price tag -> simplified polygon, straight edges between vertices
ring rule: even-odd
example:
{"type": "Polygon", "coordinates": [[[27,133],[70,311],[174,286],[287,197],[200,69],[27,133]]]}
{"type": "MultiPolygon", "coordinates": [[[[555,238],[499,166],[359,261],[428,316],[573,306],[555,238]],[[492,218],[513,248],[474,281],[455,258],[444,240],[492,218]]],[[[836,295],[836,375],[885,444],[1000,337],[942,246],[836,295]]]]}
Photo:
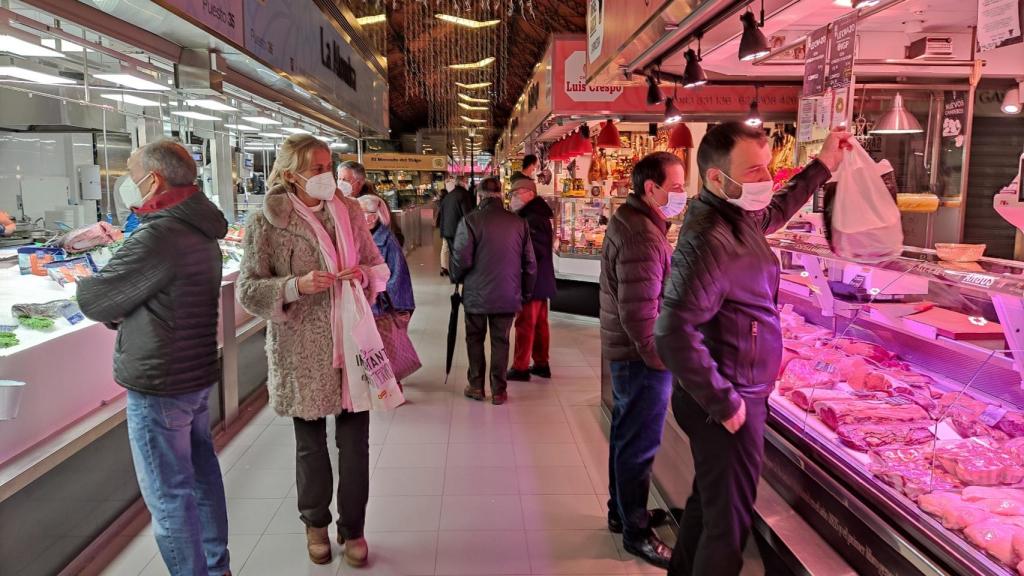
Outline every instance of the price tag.
{"type": "Polygon", "coordinates": [[[60,311],[64,318],[72,325],[74,325],[86,319],[77,304],[73,302],[69,302],[62,306],[60,311]]]}
{"type": "Polygon", "coordinates": [[[867,278],[862,274],[858,274],[851,280],[850,285],[856,288],[862,288],[867,278]]]}
{"type": "Polygon", "coordinates": [[[822,361],[818,361],[815,366],[816,370],[830,374],[834,373],[836,368],[834,364],[828,362],[822,361]]]}
{"type": "Polygon", "coordinates": [[[989,406],[978,416],[978,420],[990,427],[995,426],[1003,417],[1007,413],[1007,409],[997,406],[989,406]]]}

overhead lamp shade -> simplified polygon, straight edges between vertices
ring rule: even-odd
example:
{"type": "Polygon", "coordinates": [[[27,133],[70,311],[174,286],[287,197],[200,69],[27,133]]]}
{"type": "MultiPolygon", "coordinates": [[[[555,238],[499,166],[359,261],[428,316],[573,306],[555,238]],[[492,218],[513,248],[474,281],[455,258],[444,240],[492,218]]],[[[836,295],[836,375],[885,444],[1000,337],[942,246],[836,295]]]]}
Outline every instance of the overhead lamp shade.
{"type": "Polygon", "coordinates": [[[748,126],[759,127],[764,123],[759,112],[757,99],[751,102],[749,112],[745,122],[748,126]]]}
{"type": "Polygon", "coordinates": [[[610,149],[622,147],[621,139],[618,130],[613,121],[610,119],[603,124],[597,143],[598,147],[610,149]]]}
{"type": "Polygon", "coordinates": [[[1005,114],[1015,115],[1021,112],[1022,104],[1019,88],[1015,87],[1007,91],[1002,102],[1001,109],[1005,114]]]}
{"type": "Polygon", "coordinates": [[[674,149],[692,149],[694,146],[693,137],[691,132],[685,123],[680,123],[671,131],[669,139],[669,148],[674,149]]]}
{"type": "Polygon", "coordinates": [[[647,77],[648,88],[647,93],[647,104],[650,106],[655,106],[659,105],[665,101],[665,97],[656,79],[652,75],[647,77]]]}
{"type": "Polygon", "coordinates": [[[748,11],[741,15],[741,21],[743,24],[743,31],[740,44],[739,57],[740,61],[749,61],[766,55],[770,53],[768,42],[758,23],[754,14],[748,11]]]}
{"type": "Polygon", "coordinates": [[[683,78],[683,84],[684,88],[692,88],[703,85],[707,83],[707,75],[700,62],[700,59],[693,49],[689,49],[683,54],[686,61],[683,78]]]}
{"type": "Polygon", "coordinates": [[[566,141],[567,151],[570,157],[580,156],[583,143],[582,142],[582,136],[577,132],[575,132],[569,136],[566,141]]]}
{"type": "Polygon", "coordinates": [[[593,146],[591,140],[584,135],[582,131],[578,131],[575,135],[576,143],[575,148],[577,155],[589,155],[593,153],[593,146]]]}
{"type": "Polygon", "coordinates": [[[549,153],[549,158],[553,161],[560,161],[564,159],[562,153],[563,145],[562,141],[556,141],[551,145],[549,153]]]}
{"type": "Polygon", "coordinates": [[[897,93],[894,99],[892,108],[879,120],[871,131],[872,133],[883,134],[901,134],[920,133],[924,131],[917,119],[905,107],[903,99],[900,93],[897,93]]]}
{"type": "Polygon", "coordinates": [[[667,124],[674,124],[680,122],[682,119],[682,113],[675,104],[674,98],[667,98],[665,106],[665,111],[664,122],[667,124]]]}

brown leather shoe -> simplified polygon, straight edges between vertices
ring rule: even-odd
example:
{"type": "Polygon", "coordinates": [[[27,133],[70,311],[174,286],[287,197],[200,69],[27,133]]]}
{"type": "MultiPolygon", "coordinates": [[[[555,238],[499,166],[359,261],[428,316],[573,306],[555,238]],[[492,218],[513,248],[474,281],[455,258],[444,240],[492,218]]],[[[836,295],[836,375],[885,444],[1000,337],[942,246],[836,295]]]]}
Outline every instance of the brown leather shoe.
{"type": "Polygon", "coordinates": [[[315,528],[306,526],[306,530],[308,555],[311,561],[315,564],[321,565],[330,563],[332,560],[332,550],[327,527],[319,528],[315,528]]]}
{"type": "Polygon", "coordinates": [[[368,545],[365,538],[360,538],[346,541],[344,552],[345,561],[351,566],[356,567],[362,567],[367,565],[368,561],[368,545]]]}
{"type": "Polygon", "coordinates": [[[464,390],[464,396],[473,400],[480,401],[485,401],[485,394],[482,390],[478,390],[468,385],[464,390]]]}
{"type": "Polygon", "coordinates": [[[502,405],[508,401],[508,395],[506,391],[501,393],[493,394],[492,397],[492,405],[502,405]]]}

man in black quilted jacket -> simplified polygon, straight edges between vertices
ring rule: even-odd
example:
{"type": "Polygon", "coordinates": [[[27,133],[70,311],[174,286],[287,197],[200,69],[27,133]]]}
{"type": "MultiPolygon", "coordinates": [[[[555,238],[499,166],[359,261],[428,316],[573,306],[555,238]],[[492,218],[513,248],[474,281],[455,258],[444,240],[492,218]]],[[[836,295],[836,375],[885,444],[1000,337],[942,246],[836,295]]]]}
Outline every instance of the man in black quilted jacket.
{"type": "Polygon", "coordinates": [[[187,150],[172,140],[161,140],[139,148],[128,160],[130,180],[139,189],[143,204],[135,210],[142,223],[98,275],[78,282],[77,300],[85,316],[118,330],[114,360],[114,379],[127,390],[128,433],[139,487],[153,518],[154,534],[163,559],[170,574],[229,574],[227,513],[221,472],[211,438],[208,399],[211,386],[219,380],[217,333],[222,262],[218,240],[226,235],[228,225],[220,211],[196,186],[196,164],[187,150]]]}
{"type": "Polygon", "coordinates": [[[690,203],[672,259],[654,335],[658,354],[675,378],[672,402],[674,418],[689,438],[694,462],[695,477],[669,570],[670,576],[699,575],[733,576],[740,573],[763,456],[763,435],[767,412],[767,398],[773,388],[781,364],[782,342],[777,303],[779,264],[764,236],[782,228],[839,166],[850,134],[839,129],[828,136],[817,159],[811,162],[776,195],[768,168],[772,151],[762,130],[730,121],[709,129],[698,149],[698,163],[704,187],[699,197],[690,203]]]}

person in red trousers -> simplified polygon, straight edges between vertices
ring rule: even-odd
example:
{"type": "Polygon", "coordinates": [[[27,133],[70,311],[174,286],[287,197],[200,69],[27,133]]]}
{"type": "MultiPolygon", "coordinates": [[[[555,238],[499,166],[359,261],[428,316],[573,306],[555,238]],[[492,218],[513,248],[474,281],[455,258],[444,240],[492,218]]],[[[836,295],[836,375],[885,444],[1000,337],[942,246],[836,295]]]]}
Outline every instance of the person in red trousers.
{"type": "Polygon", "coordinates": [[[556,295],[556,284],[553,266],[553,230],[552,225],[553,211],[543,199],[537,195],[536,183],[530,178],[520,174],[511,181],[511,209],[528,222],[531,240],[537,263],[537,277],[532,299],[524,304],[522,311],[517,316],[515,322],[515,350],[513,363],[506,378],[512,381],[529,381],[532,374],[542,378],[551,378],[549,359],[550,338],[548,320],[548,301],[556,295]]]}

